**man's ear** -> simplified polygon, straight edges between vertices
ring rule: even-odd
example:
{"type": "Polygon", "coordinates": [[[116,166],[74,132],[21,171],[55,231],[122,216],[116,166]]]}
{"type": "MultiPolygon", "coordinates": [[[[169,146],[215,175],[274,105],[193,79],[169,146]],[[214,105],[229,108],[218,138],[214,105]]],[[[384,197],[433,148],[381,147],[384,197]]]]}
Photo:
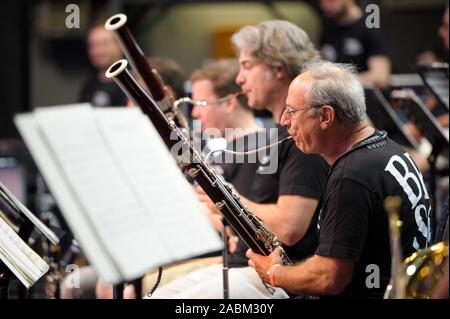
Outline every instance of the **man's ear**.
{"type": "Polygon", "coordinates": [[[277,80],[283,80],[287,75],[285,69],[281,66],[272,66],[273,71],[275,76],[277,80]]]}
{"type": "Polygon", "coordinates": [[[336,115],[335,110],[332,106],[326,105],[319,110],[320,123],[320,127],[323,131],[324,130],[330,127],[334,123],[336,115]]]}

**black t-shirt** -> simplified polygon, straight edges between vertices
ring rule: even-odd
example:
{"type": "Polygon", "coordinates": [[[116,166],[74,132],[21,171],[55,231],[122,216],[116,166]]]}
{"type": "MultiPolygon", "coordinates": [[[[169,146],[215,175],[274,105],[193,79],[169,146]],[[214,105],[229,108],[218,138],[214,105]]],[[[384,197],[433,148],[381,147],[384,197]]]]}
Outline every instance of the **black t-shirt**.
{"type": "MultiPolygon", "coordinates": [[[[246,155],[240,154],[221,153],[213,157],[213,164],[216,170],[223,175],[226,182],[232,184],[240,194],[247,198],[251,193],[251,188],[259,165],[258,156],[251,154],[246,155]]],[[[260,143],[266,140],[266,135],[265,131],[257,131],[241,136],[234,140],[227,143],[226,149],[238,152],[242,152],[258,148],[260,143]]]]}
{"type": "Polygon", "coordinates": [[[357,66],[359,72],[368,70],[367,61],[369,57],[377,55],[387,55],[387,49],[381,32],[379,28],[373,28],[369,29],[366,25],[366,17],[363,17],[357,21],[348,25],[338,25],[332,20],[328,19],[324,20],[322,36],[320,41],[321,45],[323,58],[333,62],[342,63],[351,63],[357,66]]]}
{"type": "Polygon", "coordinates": [[[356,146],[337,160],[331,168],[326,187],[319,205],[320,212],[318,226],[319,244],[315,254],[355,261],[355,266],[351,283],[339,297],[364,298],[382,298],[390,277],[391,263],[388,218],[384,208],[384,199],[388,196],[400,196],[402,200],[400,215],[403,224],[401,228],[401,238],[404,258],[419,249],[424,248],[431,240],[430,221],[430,200],[417,167],[407,153],[387,136],[385,132],[377,132],[356,146]],[[374,287],[378,282],[375,277],[371,277],[379,268],[379,288],[374,287]]]}
{"type": "Polygon", "coordinates": [[[95,74],[89,77],[89,78],[83,87],[80,94],[79,102],[88,102],[97,107],[123,106],[127,106],[127,98],[118,85],[113,81],[104,82],[100,81],[95,74]]]}
{"type": "MultiPolygon", "coordinates": [[[[293,140],[288,140],[278,145],[278,149],[274,149],[265,156],[260,156],[261,164],[259,167],[250,193],[248,197],[249,199],[258,203],[270,204],[276,203],[279,196],[286,195],[297,195],[309,198],[319,199],[325,184],[328,171],[328,166],[324,159],[318,155],[312,154],[311,155],[302,153],[296,146],[293,140]]],[[[316,217],[312,221],[309,228],[304,236],[298,243],[291,247],[285,246],[286,251],[290,258],[294,260],[298,260],[303,259],[313,254],[317,246],[316,217]]],[[[230,267],[242,267],[248,265],[248,260],[245,256],[245,253],[248,248],[242,241],[238,241],[237,253],[230,254],[230,267]]],[[[275,139],[271,138],[270,143],[281,140],[288,136],[287,128],[278,125],[278,134],[275,139]]]]}

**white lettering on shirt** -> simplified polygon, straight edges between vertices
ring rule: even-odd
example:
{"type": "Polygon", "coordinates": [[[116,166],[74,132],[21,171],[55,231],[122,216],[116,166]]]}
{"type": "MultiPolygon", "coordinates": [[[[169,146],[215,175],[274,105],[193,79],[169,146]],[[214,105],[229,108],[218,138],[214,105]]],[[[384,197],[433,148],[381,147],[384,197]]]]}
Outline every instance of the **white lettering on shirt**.
{"type": "MultiPolygon", "coordinates": [[[[414,216],[416,224],[421,235],[425,238],[427,244],[431,239],[430,222],[430,217],[431,207],[427,207],[423,204],[418,205],[422,198],[429,199],[429,196],[424,183],[422,174],[418,170],[416,166],[410,157],[406,152],[404,155],[409,161],[414,169],[414,171],[410,171],[405,160],[401,157],[397,155],[393,155],[390,159],[385,169],[388,172],[393,176],[400,185],[407,196],[412,206],[412,210],[414,211],[414,216]],[[400,171],[398,170],[399,164],[404,169],[400,171]],[[415,185],[414,190],[410,185],[415,185]],[[425,222],[422,216],[426,216],[425,222]]],[[[416,236],[413,241],[413,247],[417,250],[421,248],[416,236]]]]}

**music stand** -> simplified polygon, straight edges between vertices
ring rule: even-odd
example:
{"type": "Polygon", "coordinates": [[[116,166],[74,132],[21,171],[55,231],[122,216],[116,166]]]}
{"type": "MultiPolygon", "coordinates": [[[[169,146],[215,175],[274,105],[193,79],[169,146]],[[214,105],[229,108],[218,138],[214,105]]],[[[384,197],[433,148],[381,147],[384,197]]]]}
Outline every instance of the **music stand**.
{"type": "Polygon", "coordinates": [[[228,237],[226,233],[226,228],[228,224],[228,223],[223,216],[221,219],[222,223],[222,228],[221,233],[224,244],[224,247],[222,252],[223,260],[223,266],[222,270],[223,280],[223,293],[224,299],[230,299],[229,292],[229,265],[228,244],[228,237]]]}
{"type": "MultiPolygon", "coordinates": [[[[0,192],[0,210],[5,216],[11,222],[18,227],[19,231],[18,232],[19,237],[26,241],[30,236],[33,229],[33,226],[30,220],[27,219],[20,215],[11,204],[9,198],[7,198],[3,192],[0,192]]],[[[12,272],[0,260],[0,299],[9,299],[9,287],[11,280],[14,276],[12,272]]],[[[17,299],[25,299],[27,296],[27,291],[24,286],[20,285],[17,288],[17,299]]]]}
{"type": "Polygon", "coordinates": [[[377,129],[384,130],[388,133],[390,138],[400,144],[406,147],[417,149],[418,143],[408,135],[408,134],[404,129],[400,120],[390,104],[379,89],[374,86],[367,86],[363,89],[365,90],[367,114],[377,129]]]}
{"type": "MultiPolygon", "coordinates": [[[[12,275],[11,271],[0,261],[0,299],[8,299],[9,282],[12,275]]],[[[6,200],[2,196],[0,192],[0,212],[6,216],[7,216],[9,220],[15,224],[19,224],[19,223],[23,222],[20,215],[12,209],[11,209],[6,200]]],[[[0,213],[0,218],[2,217],[0,213]]]]}
{"type": "MultiPolygon", "coordinates": [[[[113,287],[113,299],[124,299],[124,293],[125,283],[121,282],[123,283],[114,284],[113,287]]],[[[136,298],[136,299],[140,299],[142,294],[142,281],[143,277],[136,279],[129,282],[129,283],[133,285],[136,298]]]]}
{"type": "Polygon", "coordinates": [[[432,222],[435,223],[436,213],[436,198],[435,193],[437,188],[436,183],[436,160],[443,150],[448,149],[449,145],[449,138],[443,128],[420,98],[416,95],[414,91],[409,89],[405,89],[401,90],[395,90],[391,92],[391,97],[397,101],[397,105],[405,112],[421,132],[424,137],[429,141],[432,146],[432,151],[428,159],[430,167],[430,180],[432,212],[433,217],[432,222]]]}
{"type": "MultiPolygon", "coordinates": [[[[14,277],[14,273],[5,266],[1,260],[0,263],[0,299],[9,299],[9,288],[11,281],[14,277]]],[[[33,228],[31,222],[25,220],[21,226],[20,226],[18,234],[20,238],[25,239],[29,238],[31,234],[33,228]]],[[[29,295],[27,289],[22,285],[17,286],[17,290],[16,294],[18,299],[26,299],[29,295]]],[[[2,207],[0,204],[0,210],[2,207]]]]}
{"type": "MultiPolygon", "coordinates": [[[[0,214],[0,218],[4,219],[7,223],[14,224],[18,229],[17,233],[18,237],[26,243],[30,237],[32,232],[35,228],[40,231],[41,234],[54,244],[58,244],[60,239],[31,212],[0,182],[0,211],[2,212],[3,218],[0,214]]],[[[0,298],[8,298],[9,283],[14,271],[10,269],[0,261],[0,298]]],[[[28,290],[26,289],[25,284],[18,286],[17,293],[18,298],[26,298],[28,294],[28,290]]]]}
{"type": "MultiPolygon", "coordinates": [[[[113,287],[113,299],[124,299],[124,293],[125,283],[121,282],[123,283],[114,284],[113,287]]],[[[136,299],[140,299],[142,294],[142,282],[143,276],[139,278],[131,281],[129,283],[133,285],[136,298],[136,299]]]]}
{"type": "Polygon", "coordinates": [[[123,297],[124,283],[120,283],[118,284],[114,284],[113,287],[113,299],[123,299],[123,297]]]}
{"type": "Polygon", "coordinates": [[[435,63],[428,65],[423,65],[418,67],[418,71],[423,80],[425,84],[442,105],[446,107],[447,111],[449,110],[449,71],[447,63],[435,63]]]}

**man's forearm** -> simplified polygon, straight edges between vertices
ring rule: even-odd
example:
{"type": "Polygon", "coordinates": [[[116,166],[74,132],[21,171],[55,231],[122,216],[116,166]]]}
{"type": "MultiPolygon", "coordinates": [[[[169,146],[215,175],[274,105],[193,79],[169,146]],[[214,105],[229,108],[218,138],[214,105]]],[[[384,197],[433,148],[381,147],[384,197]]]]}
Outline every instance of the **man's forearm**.
{"type": "Polygon", "coordinates": [[[317,206],[317,200],[315,199],[294,195],[284,195],[279,197],[276,204],[261,204],[255,203],[243,198],[243,203],[248,206],[253,213],[263,220],[263,221],[277,236],[280,241],[287,245],[291,246],[298,242],[303,237],[307,230],[317,206]]]}
{"type": "Polygon", "coordinates": [[[277,204],[263,204],[257,203],[245,198],[241,198],[242,202],[249,208],[251,212],[263,220],[264,223],[274,232],[278,234],[280,233],[278,228],[281,226],[279,219],[277,217],[277,204]]]}
{"type": "Polygon", "coordinates": [[[329,280],[328,280],[326,275],[321,269],[320,265],[316,264],[313,257],[304,262],[293,266],[284,266],[276,268],[274,276],[274,282],[276,286],[282,288],[289,293],[295,295],[325,295],[330,294],[329,280]]]}
{"type": "Polygon", "coordinates": [[[345,265],[345,268],[340,267],[336,268],[333,260],[316,255],[301,263],[291,266],[281,266],[276,268],[274,275],[274,282],[276,286],[282,288],[291,294],[298,295],[335,295],[341,293],[351,280],[351,275],[353,267],[351,264],[345,265]],[[335,271],[339,268],[345,271],[335,271]]]}
{"type": "Polygon", "coordinates": [[[391,65],[389,59],[385,56],[373,56],[368,59],[367,63],[368,67],[368,70],[363,72],[359,73],[359,78],[364,85],[373,84],[379,88],[382,89],[386,88],[389,84],[389,79],[391,71],[391,65]]]}

